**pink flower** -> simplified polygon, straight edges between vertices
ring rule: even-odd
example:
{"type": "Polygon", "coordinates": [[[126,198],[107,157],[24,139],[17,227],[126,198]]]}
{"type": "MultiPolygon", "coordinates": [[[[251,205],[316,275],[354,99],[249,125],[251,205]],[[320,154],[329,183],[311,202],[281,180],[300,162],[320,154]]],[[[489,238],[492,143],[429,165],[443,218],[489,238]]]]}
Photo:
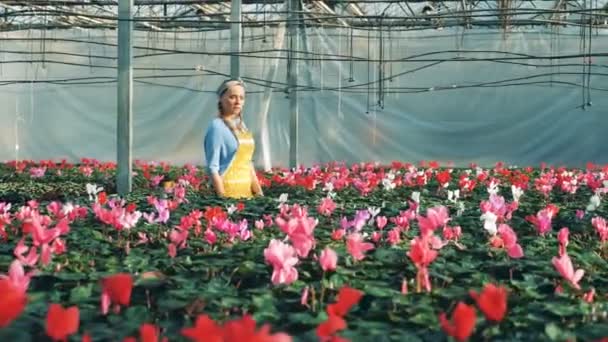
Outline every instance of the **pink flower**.
{"type": "Polygon", "coordinates": [[[321,201],[317,209],[320,214],[326,216],[330,216],[336,208],[336,204],[335,203],[332,199],[331,197],[326,197],[321,200],[321,201]]]}
{"type": "Polygon", "coordinates": [[[593,226],[596,230],[602,242],[608,241],[608,227],[604,218],[600,217],[594,217],[591,221],[593,226]]]}
{"type": "Polygon", "coordinates": [[[265,225],[264,221],[262,220],[257,220],[256,219],[255,224],[256,229],[261,230],[263,230],[265,225]]]}
{"type": "Polygon", "coordinates": [[[427,209],[427,217],[422,216],[418,214],[418,221],[420,228],[421,236],[425,236],[433,232],[437,228],[445,226],[450,219],[446,206],[440,206],[427,209]]]}
{"type": "Polygon", "coordinates": [[[381,239],[382,237],[382,233],[378,231],[374,231],[376,232],[373,232],[371,238],[374,243],[378,243],[381,239]]]}
{"type": "Polygon", "coordinates": [[[319,259],[319,264],[320,262],[321,268],[325,271],[330,271],[336,270],[338,257],[335,251],[329,247],[326,247],[322,252],[319,259]]]}
{"type": "Polygon", "coordinates": [[[408,293],[407,279],[404,278],[402,281],[401,289],[401,293],[405,295],[409,294],[408,293]]]}
{"type": "Polygon", "coordinates": [[[584,274],[584,270],[580,269],[575,271],[571,260],[568,254],[563,254],[558,258],[553,256],[552,262],[555,268],[561,276],[565,279],[576,289],[580,289],[579,281],[581,280],[584,274]]]}
{"type": "Polygon", "coordinates": [[[451,227],[446,225],[443,230],[443,238],[446,240],[456,240],[456,241],[460,238],[461,234],[461,227],[459,226],[451,227]]]}
{"type": "Polygon", "coordinates": [[[276,222],[280,229],[288,235],[299,257],[306,257],[315,244],[315,240],[313,234],[318,221],[311,217],[306,217],[306,213],[303,213],[303,215],[285,220],[282,218],[277,218],[276,222]]]}
{"type": "Polygon", "coordinates": [[[298,261],[294,248],[278,240],[274,239],[270,241],[270,242],[268,247],[264,250],[265,261],[273,266],[273,273],[271,279],[272,283],[276,285],[279,284],[284,284],[289,285],[298,279],[298,271],[294,266],[298,261]]]}
{"type": "Polygon", "coordinates": [[[309,307],[308,302],[309,290],[309,286],[305,286],[305,287],[302,292],[300,301],[301,305],[308,307],[309,307]]]}
{"type": "Polygon", "coordinates": [[[415,265],[416,267],[420,268],[427,267],[434,261],[438,254],[438,252],[430,248],[429,242],[425,239],[421,239],[420,237],[415,237],[411,242],[411,249],[407,254],[415,265]]]}
{"type": "Polygon", "coordinates": [[[566,254],[566,248],[569,242],[569,229],[566,227],[562,227],[564,228],[561,228],[558,234],[558,241],[560,245],[559,248],[559,254],[560,256],[564,254],[566,254]]]}
{"type": "Polygon", "coordinates": [[[11,263],[9,270],[8,275],[0,274],[0,279],[9,279],[12,283],[16,289],[18,289],[22,292],[26,292],[29,286],[30,281],[32,277],[35,273],[35,271],[31,271],[26,274],[24,270],[22,263],[17,259],[11,263]]]}
{"type": "Polygon", "coordinates": [[[363,260],[365,257],[365,252],[374,248],[374,245],[371,243],[367,243],[363,242],[362,236],[358,233],[351,233],[347,238],[346,244],[347,250],[352,257],[356,260],[363,260]]]}
{"type": "Polygon", "coordinates": [[[576,211],[576,215],[577,219],[582,220],[584,218],[585,212],[583,210],[577,209],[576,211]]]}
{"type": "Polygon", "coordinates": [[[345,229],[338,229],[333,231],[331,237],[334,240],[338,240],[342,239],[345,235],[346,232],[345,229]]]}
{"type": "Polygon", "coordinates": [[[583,295],[584,302],[585,301],[589,303],[593,303],[594,301],[594,297],[596,293],[595,289],[594,288],[590,288],[592,289],[588,291],[588,292],[583,295]]]}
{"type": "Polygon", "coordinates": [[[501,224],[498,229],[498,233],[499,233],[502,240],[503,240],[505,249],[507,250],[507,254],[512,258],[520,258],[524,256],[523,250],[521,246],[517,242],[517,234],[513,231],[511,227],[505,224],[501,224]]]}
{"type": "Polygon", "coordinates": [[[376,224],[378,228],[378,229],[382,230],[386,225],[388,220],[387,219],[385,216],[380,216],[376,217],[376,224]]]}
{"type": "Polygon", "coordinates": [[[395,245],[401,241],[400,234],[400,229],[396,227],[396,228],[391,229],[388,233],[388,240],[391,245],[395,245]]]}
{"type": "Polygon", "coordinates": [[[554,212],[551,208],[547,207],[548,208],[543,209],[538,212],[536,216],[528,216],[527,219],[535,225],[539,234],[543,235],[551,230],[552,217],[554,216],[554,212]]]}

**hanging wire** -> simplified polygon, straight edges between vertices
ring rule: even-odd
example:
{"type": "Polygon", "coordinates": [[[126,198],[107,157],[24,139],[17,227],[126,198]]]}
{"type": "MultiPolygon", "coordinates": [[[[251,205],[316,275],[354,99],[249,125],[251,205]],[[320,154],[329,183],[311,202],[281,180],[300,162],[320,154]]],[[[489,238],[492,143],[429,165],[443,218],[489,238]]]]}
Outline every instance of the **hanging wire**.
{"type": "Polygon", "coordinates": [[[349,71],[349,82],[354,82],[354,65],[353,44],[354,40],[353,35],[354,37],[353,27],[351,26],[349,30],[349,54],[350,58],[349,71]]]}
{"type": "Polygon", "coordinates": [[[371,31],[368,31],[367,46],[367,97],[366,114],[370,114],[370,106],[371,88],[371,84],[372,84],[370,76],[371,68],[371,54],[370,56],[371,50],[371,31]]]}
{"type": "MultiPolygon", "coordinates": [[[[582,94],[582,102],[581,107],[584,111],[586,108],[586,92],[587,82],[586,80],[587,76],[587,72],[586,70],[587,66],[587,62],[588,56],[585,56],[587,43],[586,36],[587,30],[585,26],[580,26],[580,35],[579,50],[582,54],[583,62],[582,68],[583,68],[581,75],[582,75],[582,84],[581,88],[582,94]]],[[[587,0],[583,0],[583,7],[586,8],[587,6],[587,0]]],[[[581,18],[584,18],[584,15],[581,14],[581,18]]]]}
{"type": "Polygon", "coordinates": [[[592,40],[593,18],[590,14],[589,17],[589,22],[588,41],[587,45],[588,49],[587,54],[589,56],[587,62],[587,103],[586,101],[587,106],[591,106],[592,105],[591,94],[591,68],[592,62],[591,58],[592,50],[592,40]]]}
{"type": "MultiPolygon", "coordinates": [[[[379,55],[378,68],[378,86],[377,103],[379,107],[383,109],[384,107],[384,65],[383,59],[384,57],[384,43],[383,34],[384,30],[380,29],[378,35],[379,35],[378,40],[378,46],[379,44],[378,51],[379,55]]],[[[384,27],[383,26],[382,18],[380,22],[380,28],[384,27]]]]}

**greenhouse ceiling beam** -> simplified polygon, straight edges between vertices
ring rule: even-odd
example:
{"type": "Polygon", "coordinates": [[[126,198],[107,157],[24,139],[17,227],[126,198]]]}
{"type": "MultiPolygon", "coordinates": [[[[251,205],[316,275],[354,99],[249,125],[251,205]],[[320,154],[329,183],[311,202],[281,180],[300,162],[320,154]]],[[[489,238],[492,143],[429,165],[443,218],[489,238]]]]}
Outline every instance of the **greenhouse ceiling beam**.
{"type": "MultiPolygon", "coordinates": [[[[92,5],[103,6],[118,6],[115,0],[98,0],[84,3],[80,0],[31,0],[27,3],[37,5],[70,6],[75,6],[84,7],[92,5]]],[[[176,5],[214,4],[229,4],[230,0],[135,0],[134,6],[176,5]]],[[[414,3],[426,3],[430,0],[386,0],[382,1],[372,0],[338,0],[338,3],[347,4],[356,6],[360,3],[370,3],[374,4],[383,3],[401,3],[405,2],[414,3]]],[[[242,4],[282,4],[285,0],[242,0],[242,4]]],[[[18,6],[24,6],[24,1],[14,0],[5,0],[3,3],[18,6]]],[[[462,0],[442,0],[442,2],[453,2],[460,3],[462,0]]],[[[555,0],[533,0],[536,2],[555,2],[555,0]]],[[[496,2],[499,0],[489,0],[485,2],[496,2]]],[[[304,0],[305,3],[314,0],[304,0]]]]}
{"type": "Polygon", "coordinates": [[[118,195],[123,196],[132,191],[132,152],[133,96],[132,42],[133,30],[133,0],[120,0],[120,5],[118,11],[119,20],[118,27],[118,59],[117,112],[117,180],[116,180],[118,195]]]}
{"type": "MultiPolygon", "coordinates": [[[[467,27],[500,28],[503,22],[499,20],[489,20],[477,21],[473,20],[466,24],[461,19],[444,21],[440,24],[429,22],[416,21],[416,18],[412,18],[407,21],[391,22],[383,26],[385,30],[388,27],[394,30],[418,30],[438,28],[457,27],[462,27],[466,25],[467,27]]],[[[551,25],[574,26],[589,26],[589,19],[554,20],[550,20],[538,19],[534,20],[524,19],[515,19],[509,22],[509,26],[547,26],[551,25]]],[[[160,29],[170,29],[175,28],[192,29],[214,31],[230,29],[230,24],[217,24],[201,25],[205,22],[195,23],[182,23],[178,21],[163,24],[160,29]]],[[[35,29],[41,30],[64,29],[70,28],[70,26],[63,24],[16,24],[4,23],[1,31],[17,31],[35,29]]],[[[247,22],[243,23],[243,27],[251,28],[256,27],[275,27],[280,24],[277,22],[269,22],[265,23],[261,21],[251,23],[247,22]]],[[[74,27],[94,29],[108,29],[112,30],[116,29],[116,24],[111,25],[77,24],[74,27]]],[[[358,28],[370,28],[379,27],[378,23],[372,22],[352,22],[350,26],[358,28]]],[[[311,22],[307,23],[307,27],[344,28],[340,24],[316,23],[311,22]]],[[[593,24],[594,28],[608,28],[608,25],[593,24]]],[[[140,28],[139,30],[150,31],[140,28]]]]}
{"type": "MultiPolygon", "coordinates": [[[[45,20],[48,22],[54,22],[65,27],[71,27],[74,23],[66,18],[60,16],[60,17],[56,18],[51,16],[50,18],[48,17],[47,16],[45,20]]],[[[6,8],[16,12],[22,11],[24,9],[9,5],[4,3],[5,2],[0,2],[0,7],[6,8]]],[[[30,19],[30,25],[34,18],[38,18],[39,19],[44,17],[42,16],[31,16],[30,19]]],[[[28,8],[32,8],[32,6],[27,6],[28,8]]],[[[17,24],[20,25],[24,25],[21,23],[17,24]]],[[[6,27],[6,23],[3,25],[6,27]]]]}
{"type": "MultiPolygon", "coordinates": [[[[336,15],[335,11],[330,8],[324,1],[320,1],[314,0],[312,2],[316,7],[320,9],[324,12],[331,15],[336,15]]],[[[349,26],[344,19],[338,18],[337,21],[342,25],[346,27],[348,27],[349,26]]]]}

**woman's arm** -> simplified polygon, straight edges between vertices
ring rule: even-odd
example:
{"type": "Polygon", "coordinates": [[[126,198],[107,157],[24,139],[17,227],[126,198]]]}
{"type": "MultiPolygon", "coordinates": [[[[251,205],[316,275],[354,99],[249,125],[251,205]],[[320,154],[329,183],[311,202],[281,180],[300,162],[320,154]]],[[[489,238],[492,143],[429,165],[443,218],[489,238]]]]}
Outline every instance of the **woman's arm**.
{"type": "Polygon", "coordinates": [[[252,186],[251,184],[252,189],[251,189],[253,194],[257,196],[264,196],[259,180],[256,173],[254,164],[252,162],[251,165],[251,169],[250,167],[251,172],[252,186]]]}
{"type": "Polygon", "coordinates": [[[223,197],[224,195],[224,190],[223,181],[221,177],[218,172],[212,172],[211,176],[213,185],[216,193],[219,197],[223,197]]]}
{"type": "Polygon", "coordinates": [[[224,189],[222,177],[220,176],[219,171],[221,143],[222,137],[216,125],[212,124],[207,133],[204,140],[204,147],[207,166],[215,191],[218,196],[224,196],[224,189]]]}

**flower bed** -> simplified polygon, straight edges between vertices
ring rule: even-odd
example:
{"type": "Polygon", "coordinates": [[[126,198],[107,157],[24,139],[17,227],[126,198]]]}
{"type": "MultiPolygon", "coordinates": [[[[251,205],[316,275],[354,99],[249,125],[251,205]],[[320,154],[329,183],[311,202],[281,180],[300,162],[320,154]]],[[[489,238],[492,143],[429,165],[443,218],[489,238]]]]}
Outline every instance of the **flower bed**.
{"type": "Polygon", "coordinates": [[[115,165],[85,159],[77,165],[49,161],[9,163],[0,166],[0,275],[0,335],[0,341],[43,341],[47,339],[114,341],[137,337],[141,340],[202,341],[221,335],[220,341],[337,341],[341,338],[357,341],[443,341],[450,336],[458,340],[597,340],[608,336],[608,231],[604,196],[608,188],[608,169],[592,165],[583,170],[548,167],[517,169],[498,164],[493,168],[450,169],[433,162],[416,165],[397,163],[382,167],[372,164],[341,165],[336,163],[292,171],[278,169],[261,175],[266,197],[247,201],[221,200],[211,195],[205,175],[196,167],[137,162],[134,192],[123,199],[113,195],[115,165]]]}

